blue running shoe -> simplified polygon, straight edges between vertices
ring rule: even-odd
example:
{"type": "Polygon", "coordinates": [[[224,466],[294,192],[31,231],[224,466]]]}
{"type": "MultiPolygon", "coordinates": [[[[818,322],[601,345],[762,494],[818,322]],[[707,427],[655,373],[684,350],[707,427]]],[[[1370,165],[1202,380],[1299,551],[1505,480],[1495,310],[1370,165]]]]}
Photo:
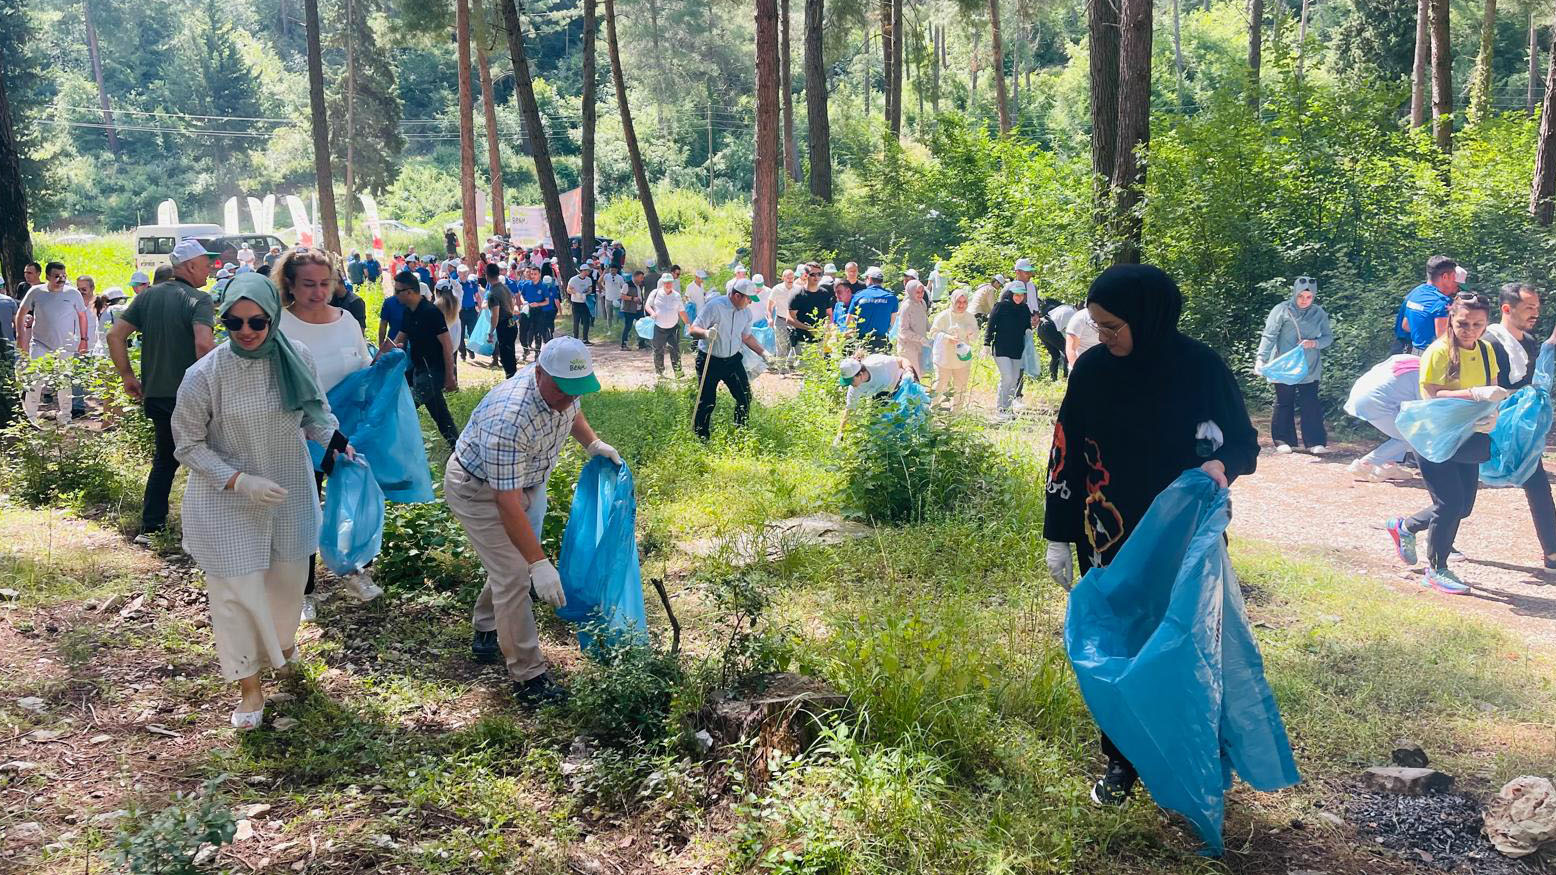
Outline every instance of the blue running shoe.
{"type": "Polygon", "coordinates": [[[1423,584],[1441,593],[1453,595],[1467,594],[1471,588],[1462,582],[1455,574],[1445,568],[1426,571],[1423,584]]]}
{"type": "Polygon", "coordinates": [[[1398,557],[1407,565],[1412,566],[1416,564],[1418,560],[1416,544],[1416,535],[1406,530],[1404,519],[1396,517],[1389,520],[1386,524],[1386,528],[1394,543],[1398,557]]]}

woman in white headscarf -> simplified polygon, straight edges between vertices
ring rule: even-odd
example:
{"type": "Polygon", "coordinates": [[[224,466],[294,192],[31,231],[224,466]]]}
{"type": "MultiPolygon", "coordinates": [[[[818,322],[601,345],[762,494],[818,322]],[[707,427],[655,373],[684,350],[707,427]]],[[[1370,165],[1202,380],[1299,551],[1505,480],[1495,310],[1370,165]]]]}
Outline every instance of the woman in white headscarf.
{"type": "Polygon", "coordinates": [[[970,292],[963,286],[952,293],[950,307],[935,318],[930,333],[937,347],[935,351],[936,365],[934,392],[938,402],[949,398],[953,412],[959,412],[966,404],[971,367],[971,358],[964,360],[958,354],[958,347],[965,345],[970,348],[976,344],[979,330],[975,317],[970,311],[970,292]]]}
{"type": "Polygon", "coordinates": [[[927,344],[930,325],[925,287],[918,279],[910,279],[904,286],[905,296],[899,317],[899,329],[897,353],[901,357],[918,364],[922,371],[923,354],[927,344]]]}

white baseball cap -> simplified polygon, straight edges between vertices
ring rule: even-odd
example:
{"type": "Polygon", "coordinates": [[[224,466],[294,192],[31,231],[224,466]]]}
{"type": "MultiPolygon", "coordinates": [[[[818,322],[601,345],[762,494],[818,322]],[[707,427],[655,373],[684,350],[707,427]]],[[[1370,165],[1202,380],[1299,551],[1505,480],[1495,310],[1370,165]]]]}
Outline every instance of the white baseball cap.
{"type": "Polygon", "coordinates": [[[824,265],[823,272],[826,274],[836,274],[837,269],[834,263],[829,262],[824,265]]]}
{"type": "Polygon", "coordinates": [[[737,292],[742,294],[754,301],[760,300],[755,284],[751,280],[742,278],[735,281],[731,289],[732,293],[737,292]]]}
{"type": "Polygon", "coordinates": [[[675,278],[672,274],[666,273],[662,273],[657,282],[661,285],[672,284],[675,282],[675,278]]]}
{"type": "Polygon", "coordinates": [[[879,266],[870,266],[865,272],[864,274],[867,279],[881,279],[885,276],[882,270],[879,266]]]}
{"type": "Polygon", "coordinates": [[[695,276],[699,279],[709,279],[709,273],[705,270],[700,268],[695,271],[695,276]]]}
{"type": "Polygon", "coordinates": [[[1029,272],[1035,272],[1035,268],[1028,258],[1019,258],[1015,263],[1013,270],[1029,272]]]}
{"type": "Polygon", "coordinates": [[[850,357],[845,359],[840,366],[840,376],[839,381],[841,385],[849,385],[852,381],[863,369],[862,362],[858,359],[850,357]]]}
{"type": "Polygon", "coordinates": [[[127,296],[121,287],[115,286],[107,289],[103,296],[106,301],[113,302],[125,300],[127,296]]]}
{"type": "Polygon", "coordinates": [[[733,267],[733,272],[738,274],[747,272],[747,268],[742,264],[738,264],[733,267]]]}
{"type": "Polygon", "coordinates": [[[537,361],[538,367],[552,378],[563,392],[576,397],[599,391],[601,386],[596,375],[589,349],[579,339],[569,336],[555,337],[541,348],[537,361]]]}
{"type": "Polygon", "coordinates": [[[133,273],[129,283],[132,287],[137,285],[150,284],[150,279],[144,271],[137,271],[133,273]]]}
{"type": "Polygon", "coordinates": [[[919,279],[919,274],[917,270],[910,268],[904,272],[904,276],[909,277],[916,280],[919,279]]]}
{"type": "Polygon", "coordinates": [[[752,276],[751,281],[757,285],[765,285],[765,277],[759,273],[752,276]]]}
{"type": "Polygon", "coordinates": [[[189,237],[179,241],[172,251],[170,258],[173,265],[177,265],[188,262],[200,257],[218,257],[221,253],[210,251],[208,246],[195,238],[189,237]]]}

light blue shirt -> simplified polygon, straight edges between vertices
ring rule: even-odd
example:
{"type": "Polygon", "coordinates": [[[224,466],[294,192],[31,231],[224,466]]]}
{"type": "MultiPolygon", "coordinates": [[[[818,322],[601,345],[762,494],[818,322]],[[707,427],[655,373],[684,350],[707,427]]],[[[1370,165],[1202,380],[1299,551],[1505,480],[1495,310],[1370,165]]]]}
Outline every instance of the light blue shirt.
{"type": "Polygon", "coordinates": [[[727,294],[709,299],[699,310],[694,324],[700,328],[716,327],[717,334],[710,352],[707,338],[698,339],[698,349],[717,358],[726,358],[740,354],[741,348],[745,346],[742,339],[751,337],[750,329],[753,323],[753,315],[749,307],[737,310],[727,294]]]}

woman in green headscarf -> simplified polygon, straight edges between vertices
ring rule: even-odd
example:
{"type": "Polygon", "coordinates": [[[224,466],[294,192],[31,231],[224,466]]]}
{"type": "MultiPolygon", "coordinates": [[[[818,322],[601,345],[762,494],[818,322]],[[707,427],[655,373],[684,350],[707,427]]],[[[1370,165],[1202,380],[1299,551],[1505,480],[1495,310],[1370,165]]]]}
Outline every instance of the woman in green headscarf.
{"type": "Polygon", "coordinates": [[[1256,359],[1256,373],[1280,356],[1300,346],[1304,349],[1309,371],[1304,382],[1294,385],[1274,383],[1275,403],[1272,416],[1271,431],[1277,453],[1288,454],[1298,445],[1297,416],[1300,411],[1303,444],[1314,456],[1327,454],[1327,437],[1319,395],[1319,384],[1322,374],[1322,353],[1334,340],[1328,315],[1316,301],[1317,283],[1312,277],[1302,276],[1294,282],[1291,298],[1276,305],[1268,315],[1256,359]]]}
{"type": "Polygon", "coordinates": [[[241,699],[231,718],[235,729],[253,729],[261,723],[264,703],[259,674],[264,668],[285,669],[295,658],[295,640],[310,556],[317,551],[320,515],[311,461],[303,437],[327,445],[330,463],[335,452],[355,455],[337,428],[306,348],[293,346],[275,326],[281,307],[278,291],[267,277],[249,272],[235,277],[225,290],[219,312],[229,339],[186,371],[171,423],[178,459],[190,472],[182,507],[183,547],[205,572],[214,637],[223,677],[239,684],[241,699]]]}

